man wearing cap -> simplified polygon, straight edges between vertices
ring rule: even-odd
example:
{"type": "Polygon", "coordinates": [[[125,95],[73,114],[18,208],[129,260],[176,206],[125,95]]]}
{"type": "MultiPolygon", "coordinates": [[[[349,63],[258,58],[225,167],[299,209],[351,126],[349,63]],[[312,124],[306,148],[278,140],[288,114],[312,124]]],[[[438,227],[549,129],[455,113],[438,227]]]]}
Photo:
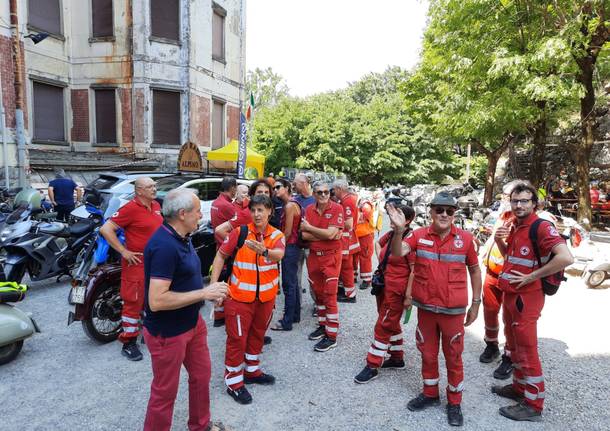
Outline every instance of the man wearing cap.
{"type": "Polygon", "coordinates": [[[440,404],[438,359],[439,347],[441,342],[447,368],[447,416],[449,424],[455,426],[463,426],[463,416],[460,407],[464,385],[462,355],[464,343],[464,326],[468,326],[476,320],[481,299],[481,275],[472,235],[452,224],[458,201],[446,192],[439,192],[430,203],[431,225],[416,230],[402,239],[402,234],[406,226],[404,212],[396,210],[393,205],[388,205],[388,213],[396,231],[392,241],[392,255],[405,256],[411,251],[415,252],[414,278],[412,288],[412,297],[407,297],[404,304],[418,306],[418,324],[416,330],[416,344],[422,356],[423,391],[406,405],[410,411],[419,411],[431,406],[440,404]],[[470,275],[473,299],[469,309],[467,271],[470,275]]]}

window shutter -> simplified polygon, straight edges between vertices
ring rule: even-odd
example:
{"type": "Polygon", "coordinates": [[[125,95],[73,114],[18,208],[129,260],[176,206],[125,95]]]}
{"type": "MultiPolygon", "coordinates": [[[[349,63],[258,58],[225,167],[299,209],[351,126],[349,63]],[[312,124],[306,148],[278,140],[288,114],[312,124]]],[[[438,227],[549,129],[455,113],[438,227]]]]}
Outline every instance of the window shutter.
{"type": "Polygon", "coordinates": [[[179,33],[180,26],[179,13],[180,0],[151,0],[151,32],[152,36],[178,41],[180,40],[179,33]]]}
{"type": "Polygon", "coordinates": [[[180,130],[181,126],[180,115],[180,93],[176,92],[157,90],[153,90],[153,143],[165,145],[180,145],[180,130]]]}
{"type": "Polygon", "coordinates": [[[38,29],[43,30],[49,33],[59,35],[63,34],[61,27],[61,21],[60,0],[28,0],[28,24],[38,29]]]}
{"type": "MultiPolygon", "coordinates": [[[[105,89],[103,90],[95,90],[95,103],[96,137],[96,143],[117,143],[116,116],[116,112],[115,89],[105,89]]],[[[131,121],[131,119],[126,119],[126,121],[131,121]]]]}
{"type": "Polygon", "coordinates": [[[33,114],[34,122],[34,139],[44,141],[54,141],[65,142],[64,121],[64,107],[63,88],[35,82],[33,84],[33,102],[34,110],[33,114]]]}
{"type": "Polygon", "coordinates": [[[105,37],[114,35],[113,22],[113,0],[91,0],[92,10],[92,37],[105,37]]]}

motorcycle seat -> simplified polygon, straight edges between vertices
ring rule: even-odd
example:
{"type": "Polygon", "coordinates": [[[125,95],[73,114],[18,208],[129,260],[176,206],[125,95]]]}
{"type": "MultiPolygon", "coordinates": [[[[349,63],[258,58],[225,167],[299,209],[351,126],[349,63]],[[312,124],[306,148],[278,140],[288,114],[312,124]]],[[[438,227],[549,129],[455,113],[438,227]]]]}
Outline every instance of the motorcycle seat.
{"type": "Polygon", "coordinates": [[[91,220],[87,219],[82,219],[84,220],[80,220],[69,227],[69,232],[70,236],[76,237],[84,235],[92,231],[95,227],[95,222],[91,220]]]}
{"type": "Polygon", "coordinates": [[[65,228],[65,224],[60,222],[43,222],[45,223],[40,223],[38,226],[38,231],[42,233],[53,235],[57,235],[61,233],[65,228]]]}

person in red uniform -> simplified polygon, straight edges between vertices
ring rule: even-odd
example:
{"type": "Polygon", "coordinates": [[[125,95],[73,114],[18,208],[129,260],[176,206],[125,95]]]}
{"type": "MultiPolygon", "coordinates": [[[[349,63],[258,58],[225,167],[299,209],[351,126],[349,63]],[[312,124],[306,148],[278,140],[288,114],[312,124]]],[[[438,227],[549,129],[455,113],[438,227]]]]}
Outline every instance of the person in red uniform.
{"type": "MultiPolygon", "coordinates": [[[[232,204],[235,197],[237,188],[237,180],[232,177],[224,177],[221,182],[221,190],[219,196],[212,203],[210,213],[211,225],[214,230],[223,223],[235,217],[236,211],[236,207],[232,204]]],[[[214,327],[220,327],[224,325],[224,306],[215,304],[214,309],[214,327]]],[[[225,240],[215,233],[215,237],[217,250],[223,242],[225,240]]]]}
{"type": "Polygon", "coordinates": [[[357,290],[355,286],[353,256],[359,252],[360,246],[357,238],[355,234],[355,228],[358,217],[358,208],[357,206],[358,196],[354,193],[350,191],[347,181],[342,179],[334,180],[333,187],[335,197],[339,200],[344,212],[344,227],[342,235],[342,260],[339,280],[343,286],[345,294],[337,297],[338,302],[355,303],[357,290]]]}
{"type": "MultiPolygon", "coordinates": [[[[379,368],[404,368],[403,349],[403,335],[400,321],[404,307],[405,297],[411,293],[406,289],[411,271],[410,262],[404,257],[392,256],[390,243],[394,233],[389,231],[379,239],[378,245],[380,250],[377,257],[380,262],[388,255],[387,264],[383,272],[385,285],[383,289],[376,297],[378,316],[374,329],[374,339],[367,353],[366,366],[353,380],[357,383],[362,384],[367,383],[378,376],[379,368]],[[389,359],[385,359],[389,354],[389,359]]],[[[410,224],[415,215],[413,208],[405,205],[397,205],[396,208],[404,213],[406,229],[402,233],[403,238],[411,231],[410,224]]],[[[412,260],[412,252],[408,257],[412,260]]]]}
{"type": "Polygon", "coordinates": [[[275,378],[260,369],[260,356],[264,341],[264,335],[272,316],[279,284],[279,271],[277,263],[283,258],[285,250],[285,240],[281,231],[272,227],[269,223],[273,210],[273,205],[269,196],[257,195],[250,200],[249,207],[252,215],[253,223],[247,225],[248,232],[243,246],[237,249],[241,229],[235,229],[221,246],[214,260],[211,278],[212,283],[217,281],[227,258],[235,253],[233,268],[229,283],[230,298],[225,301],[225,308],[227,340],[225,358],[225,382],[228,394],[239,404],[250,404],[253,398],[243,384],[256,384],[269,385],[274,384],[275,378]]]}
{"type": "Polygon", "coordinates": [[[418,309],[418,324],[416,330],[416,344],[422,356],[423,391],[406,405],[410,411],[418,411],[440,403],[438,362],[439,344],[442,344],[447,370],[447,416],[449,424],[455,426],[463,426],[463,415],[460,407],[464,382],[462,355],[465,335],[464,326],[468,326],[476,320],[481,299],[481,273],[472,234],[452,225],[458,201],[446,192],[440,192],[431,200],[430,207],[431,225],[416,230],[402,239],[402,234],[406,228],[404,214],[388,203],[388,213],[395,228],[392,243],[392,255],[405,256],[411,252],[415,253],[414,277],[412,288],[412,298],[406,297],[405,306],[411,301],[418,309]],[[470,276],[473,296],[472,303],[468,311],[468,272],[470,276]]]}
{"type": "Polygon", "coordinates": [[[360,289],[365,290],[371,287],[371,282],[373,273],[372,266],[372,259],[374,251],[374,243],[375,225],[372,221],[374,214],[374,208],[372,203],[367,199],[362,198],[358,207],[358,218],[355,233],[360,245],[360,251],[353,255],[354,279],[356,283],[359,271],[361,282],[360,289]]]}
{"type": "Polygon", "coordinates": [[[216,227],[214,232],[216,238],[222,239],[224,241],[231,231],[237,227],[242,225],[251,223],[252,221],[250,211],[248,207],[249,201],[248,193],[249,189],[247,185],[238,184],[236,193],[234,203],[236,214],[232,219],[224,222],[216,227]]]}
{"type": "Polygon", "coordinates": [[[132,361],[140,361],[143,356],[137,345],[137,338],[140,333],[140,321],[144,305],[144,294],[145,288],[143,254],[146,244],[150,238],[163,222],[160,205],[156,200],[156,184],[150,177],[141,177],[134,182],[135,198],[118,210],[101,228],[100,232],[112,247],[122,255],[121,283],[120,294],[123,301],[122,314],[122,331],[118,339],[123,343],[122,354],[132,361]],[[123,228],[125,235],[125,245],[121,244],[115,232],[123,228]]]}
{"type": "Polygon", "coordinates": [[[342,206],[330,200],[330,189],[328,183],[321,181],[317,181],[313,188],[316,204],[308,206],[305,210],[305,216],[302,220],[300,228],[303,239],[310,242],[310,253],[307,259],[308,279],[314,291],[319,327],[308,336],[309,340],[320,340],[314,347],[314,351],[323,352],[336,347],[339,323],[337,300],[338,279],[341,268],[341,252],[342,248],[341,235],[344,225],[342,206]]]}
{"type": "Polygon", "coordinates": [[[522,182],[513,187],[510,197],[512,212],[518,222],[512,226],[502,226],[496,230],[495,241],[505,259],[503,268],[499,278],[499,287],[503,292],[503,318],[506,329],[506,336],[513,348],[512,360],[514,365],[513,383],[505,386],[493,386],[491,392],[519,402],[515,405],[503,407],[499,409],[501,415],[516,421],[541,421],[545,393],[544,378],[538,353],[537,323],[544,305],[545,295],[542,286],[541,278],[557,273],[573,263],[573,258],[565,242],[552,223],[545,221],[539,222],[537,233],[537,245],[541,260],[544,264],[540,268],[529,233],[531,225],[539,218],[535,212],[538,198],[535,188],[528,183],[522,182]]]}

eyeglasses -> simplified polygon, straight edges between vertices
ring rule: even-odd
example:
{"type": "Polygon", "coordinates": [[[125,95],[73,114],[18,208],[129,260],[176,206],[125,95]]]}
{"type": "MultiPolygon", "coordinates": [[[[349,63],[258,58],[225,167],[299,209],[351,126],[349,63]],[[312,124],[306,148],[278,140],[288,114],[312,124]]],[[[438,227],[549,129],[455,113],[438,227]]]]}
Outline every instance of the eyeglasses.
{"type": "Polygon", "coordinates": [[[155,183],[151,184],[150,184],[146,186],[140,186],[137,188],[147,189],[151,189],[155,188],[156,190],[157,184],[155,183]]]}
{"type": "Polygon", "coordinates": [[[450,207],[449,208],[445,207],[434,207],[434,210],[436,214],[440,215],[444,213],[448,214],[446,215],[449,216],[453,216],[455,212],[455,209],[450,207]]]}
{"type": "Polygon", "coordinates": [[[533,199],[515,199],[517,200],[512,200],[510,201],[511,205],[516,206],[521,205],[525,205],[533,199]]]}
{"type": "Polygon", "coordinates": [[[315,192],[318,196],[329,195],[330,193],[330,191],[328,190],[319,190],[315,192]]]}
{"type": "Polygon", "coordinates": [[[278,190],[282,188],[284,186],[280,184],[277,185],[276,184],[273,188],[274,190],[278,190]]]}

